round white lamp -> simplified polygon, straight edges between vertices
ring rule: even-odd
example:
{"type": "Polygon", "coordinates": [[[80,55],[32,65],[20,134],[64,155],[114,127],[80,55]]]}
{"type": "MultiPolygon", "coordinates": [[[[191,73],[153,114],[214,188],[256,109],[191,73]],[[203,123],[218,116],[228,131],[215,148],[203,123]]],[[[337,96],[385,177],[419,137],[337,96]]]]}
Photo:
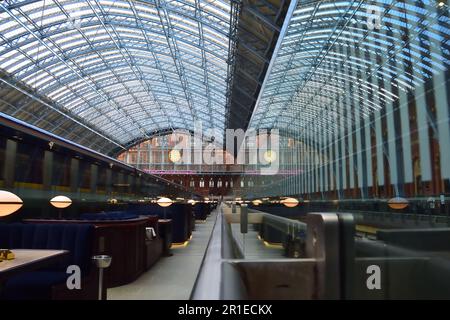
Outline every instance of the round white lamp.
{"type": "Polygon", "coordinates": [[[163,207],[164,211],[164,219],[166,219],[166,207],[169,207],[174,202],[169,198],[165,197],[161,197],[161,198],[157,200],[157,204],[162,207],[163,207]]]}
{"type": "Polygon", "coordinates": [[[295,207],[299,204],[299,200],[294,198],[286,198],[280,201],[280,203],[281,203],[285,206],[290,208],[295,207]]]}
{"type": "Polygon", "coordinates": [[[0,190],[0,217],[6,216],[11,214],[15,212],[20,209],[23,205],[23,201],[16,195],[15,194],[8,191],[2,190],[0,190]]]}
{"type": "Polygon", "coordinates": [[[388,206],[393,209],[398,210],[400,210],[406,208],[409,204],[407,199],[400,197],[395,197],[388,200],[388,206]]]}
{"type": "Polygon", "coordinates": [[[50,203],[55,207],[61,209],[69,207],[72,203],[72,200],[69,198],[65,196],[56,196],[50,200],[50,203]]]}
{"type": "Polygon", "coordinates": [[[173,201],[169,198],[165,197],[163,197],[157,200],[157,204],[162,207],[167,207],[171,205],[172,205],[173,201]]]}
{"type": "Polygon", "coordinates": [[[262,202],[262,201],[258,199],[254,200],[252,202],[253,205],[258,206],[263,203],[262,202]]]}
{"type": "Polygon", "coordinates": [[[72,200],[69,198],[65,196],[59,195],[61,196],[57,196],[53,197],[50,201],[50,204],[56,208],[59,209],[58,218],[61,219],[62,217],[62,209],[69,207],[72,203],[72,200]]]}

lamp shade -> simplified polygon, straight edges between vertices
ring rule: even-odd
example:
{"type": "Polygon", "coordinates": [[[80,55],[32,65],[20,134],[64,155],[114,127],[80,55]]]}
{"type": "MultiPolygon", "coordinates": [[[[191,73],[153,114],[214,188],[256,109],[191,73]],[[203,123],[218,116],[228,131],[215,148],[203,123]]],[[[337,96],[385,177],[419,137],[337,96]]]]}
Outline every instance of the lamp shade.
{"type": "Polygon", "coordinates": [[[261,200],[257,199],[255,200],[253,200],[252,203],[253,205],[257,206],[261,204],[263,202],[261,200]]]}
{"type": "Polygon", "coordinates": [[[186,202],[192,205],[195,205],[196,201],[192,199],[191,199],[186,202]]]}
{"type": "Polygon", "coordinates": [[[400,197],[395,197],[388,200],[388,206],[393,209],[400,210],[406,208],[408,205],[409,204],[407,199],[400,197]]]}
{"type": "Polygon", "coordinates": [[[166,207],[170,206],[173,202],[170,198],[163,197],[157,200],[157,204],[162,207],[166,207]]]}
{"type": "Polygon", "coordinates": [[[280,201],[280,204],[281,202],[284,206],[289,207],[295,207],[299,204],[299,200],[294,198],[286,198],[280,201]]]}
{"type": "Polygon", "coordinates": [[[23,202],[18,196],[13,193],[7,191],[1,190],[0,191],[0,217],[9,215],[15,212],[20,209],[23,205],[23,202]]]}
{"type": "Polygon", "coordinates": [[[111,204],[117,204],[118,202],[118,200],[114,198],[110,199],[107,201],[111,204]]]}
{"type": "Polygon", "coordinates": [[[50,200],[51,205],[52,205],[55,207],[60,209],[69,207],[72,204],[72,200],[69,198],[65,196],[59,195],[61,196],[56,196],[50,200]]]}

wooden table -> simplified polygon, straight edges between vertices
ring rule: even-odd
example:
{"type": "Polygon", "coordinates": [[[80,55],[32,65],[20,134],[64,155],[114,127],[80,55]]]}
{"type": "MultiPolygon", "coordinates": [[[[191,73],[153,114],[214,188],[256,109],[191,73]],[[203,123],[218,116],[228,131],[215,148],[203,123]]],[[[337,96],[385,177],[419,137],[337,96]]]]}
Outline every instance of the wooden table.
{"type": "Polygon", "coordinates": [[[46,250],[24,249],[13,249],[11,250],[15,255],[15,259],[11,260],[3,260],[0,264],[0,288],[2,283],[2,282],[6,280],[12,276],[19,273],[31,271],[56,263],[67,256],[68,251],[64,250],[46,250]]]}

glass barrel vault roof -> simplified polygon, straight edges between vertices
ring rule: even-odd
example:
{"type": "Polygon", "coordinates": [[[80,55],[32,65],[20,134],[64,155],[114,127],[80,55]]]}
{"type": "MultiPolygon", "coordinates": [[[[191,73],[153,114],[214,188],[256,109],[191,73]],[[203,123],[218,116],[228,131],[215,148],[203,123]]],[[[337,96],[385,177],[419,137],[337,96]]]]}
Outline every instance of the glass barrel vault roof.
{"type": "Polygon", "coordinates": [[[450,20],[448,16],[448,5],[441,1],[380,0],[374,1],[306,1],[298,0],[293,6],[292,14],[285,19],[284,35],[280,36],[279,44],[268,72],[250,123],[253,128],[276,128],[290,132],[304,138],[313,137],[320,128],[331,133],[325,137],[333,137],[332,133],[343,130],[342,125],[351,127],[356,119],[355,107],[360,116],[367,116],[398,99],[398,95],[404,94],[431,79],[433,74],[447,72],[450,62],[449,42],[450,20]],[[347,120],[338,123],[338,116],[347,120]]]}
{"type": "Polygon", "coordinates": [[[122,0],[108,1],[99,0],[77,1],[56,0],[34,1],[8,1],[0,1],[0,67],[15,79],[29,85],[41,95],[50,98],[61,110],[68,110],[85,121],[89,127],[111,139],[119,147],[137,139],[145,138],[154,133],[178,128],[193,130],[195,120],[202,121],[204,129],[215,128],[224,131],[227,82],[227,68],[230,20],[230,2],[225,0],[163,0],[141,1],[122,0]]]}

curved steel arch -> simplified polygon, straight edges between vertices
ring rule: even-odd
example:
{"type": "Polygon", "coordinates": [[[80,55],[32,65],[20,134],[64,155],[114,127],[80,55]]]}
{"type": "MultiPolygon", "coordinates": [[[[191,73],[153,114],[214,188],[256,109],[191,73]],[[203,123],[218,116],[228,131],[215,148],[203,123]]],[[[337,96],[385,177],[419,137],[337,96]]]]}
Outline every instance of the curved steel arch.
{"type": "MultiPolygon", "coordinates": [[[[8,49],[2,53],[7,54],[12,51],[31,44],[34,44],[36,41],[31,38],[27,38],[23,39],[23,35],[21,36],[17,36],[12,39],[3,40],[15,44],[8,49]]],[[[226,57],[222,56],[215,51],[200,46],[193,42],[188,41],[182,38],[178,39],[177,37],[177,41],[181,42],[194,47],[198,49],[201,49],[210,54],[221,60],[226,61],[226,57]]],[[[115,22],[107,24],[116,27],[126,27],[130,29],[134,29],[148,32],[152,32],[164,36],[163,32],[156,32],[151,29],[140,29],[135,26],[126,25],[122,25],[115,22]]],[[[61,30],[55,29],[50,33],[45,36],[51,38],[56,35],[61,35],[61,37],[64,37],[64,32],[73,32],[73,30],[61,30]]],[[[81,47],[90,47],[85,43],[78,46],[70,47],[69,49],[65,49],[66,52],[74,51],[78,53],[81,47]]],[[[142,49],[148,46],[145,41],[139,41],[144,44],[141,46],[134,46],[137,48],[142,49]]],[[[101,46],[96,46],[95,49],[87,50],[83,50],[88,52],[97,50],[97,51],[101,51],[101,46]]],[[[134,38],[129,38],[125,36],[121,39],[124,40],[130,39],[138,43],[139,43],[138,39],[134,38]]],[[[98,23],[92,23],[85,26],[98,27],[102,25],[98,23]]],[[[170,56],[167,52],[161,51],[157,51],[153,50],[155,53],[159,53],[165,55],[170,56]]],[[[105,42],[111,44],[113,41],[108,41],[102,40],[97,42],[105,42]]],[[[221,48],[226,52],[226,47],[221,48]]],[[[130,49],[135,47],[130,45],[130,49]]],[[[201,57],[201,53],[197,56],[201,57]]],[[[113,47],[112,45],[107,47],[113,47]]],[[[55,58],[50,56],[49,58],[55,58]]]]}
{"type": "MultiPolygon", "coordinates": [[[[177,127],[179,128],[167,128],[151,132],[148,132],[148,136],[151,138],[161,136],[168,135],[175,132],[183,134],[189,134],[190,136],[194,136],[195,132],[192,130],[186,130],[188,129],[177,127]]],[[[125,150],[121,148],[115,148],[111,153],[111,155],[117,157],[120,153],[129,151],[132,148],[137,145],[141,143],[149,140],[149,138],[147,137],[141,137],[134,140],[130,141],[123,147],[127,148],[125,150]]],[[[202,140],[205,142],[212,142],[211,138],[209,137],[202,136],[202,140]]]]}
{"type": "MultiPolygon", "coordinates": [[[[114,45],[110,44],[111,45],[97,46],[94,48],[90,48],[86,50],[78,50],[81,48],[76,48],[69,51],[70,52],[74,51],[74,54],[66,54],[67,59],[72,60],[78,58],[83,59],[83,63],[89,61],[88,57],[91,59],[95,58],[99,58],[98,55],[99,52],[106,54],[115,52],[119,55],[121,54],[116,50],[111,50],[115,48],[114,45]],[[83,56],[86,54],[91,54],[91,56],[83,56]],[[97,56],[93,55],[97,54],[97,56]]],[[[35,71],[31,62],[30,64],[24,66],[19,69],[15,70],[15,74],[19,75],[22,78],[26,78],[33,75],[35,71]]],[[[49,57],[36,62],[43,68],[51,68],[60,63],[55,57],[49,57]]],[[[140,50],[144,53],[148,54],[148,50],[143,47],[130,47],[127,49],[140,50]]],[[[169,53],[161,51],[153,51],[153,53],[163,56],[172,57],[169,53]]],[[[220,79],[222,76],[211,69],[210,74],[215,76],[220,79]]],[[[199,66],[192,61],[189,62],[196,67],[201,68],[201,63],[199,66]]],[[[150,67],[150,65],[143,65],[141,66],[150,67]]],[[[143,58],[135,58],[137,61],[143,58]]],[[[198,57],[201,59],[201,56],[198,57]]]]}
{"type": "MultiPolygon", "coordinates": [[[[141,22],[138,27],[135,20],[153,22],[135,14],[139,13],[135,10],[131,10],[129,15],[118,13],[111,14],[112,16],[130,19],[132,21],[128,24],[122,24],[114,20],[107,21],[107,25],[125,26],[129,28],[147,31],[164,36],[164,32],[158,31],[158,29],[152,29],[141,22]]],[[[209,21],[207,27],[214,31],[216,35],[221,35],[225,38],[228,38],[228,18],[225,19],[216,17],[216,21],[209,21]],[[223,23],[225,27],[223,30],[216,26],[217,22],[223,23]]],[[[56,22],[50,22],[41,28],[45,33],[49,37],[60,34],[63,32],[67,32],[74,31],[69,28],[61,28],[61,22],[54,21],[56,22]]],[[[87,14],[83,14],[78,18],[87,21],[83,21],[83,27],[99,26],[100,24],[95,13],[87,14]]],[[[70,15],[64,7],[65,3],[75,2],[77,7],[81,7],[83,6],[83,2],[69,1],[55,1],[56,5],[61,8],[61,12],[69,19],[70,15]]],[[[183,15],[182,11],[169,8],[167,10],[181,15],[188,19],[201,23],[205,21],[200,20],[194,15],[183,15]]],[[[33,1],[23,1],[16,4],[11,4],[10,7],[20,11],[20,7],[29,3],[37,3],[42,0],[35,0],[33,1]]],[[[37,6],[34,9],[29,11],[30,14],[36,12],[40,13],[41,7],[37,6]]],[[[14,42],[23,37],[19,34],[13,37],[9,39],[14,42]]],[[[130,1],[121,1],[130,4],[131,9],[135,5],[130,1]]],[[[156,1],[151,2],[147,1],[148,5],[155,6],[156,1]]],[[[48,15],[48,17],[60,17],[63,15],[59,14],[60,15],[48,15]]],[[[152,23],[159,24],[155,15],[155,21],[152,23]]],[[[100,1],[92,0],[95,4],[100,1]]],[[[195,33],[190,32],[190,34],[195,36],[195,33]]],[[[179,3],[183,3],[183,1],[176,1],[179,3]]],[[[63,24],[68,22],[63,20],[63,24]]],[[[26,45],[28,43],[22,43],[22,45],[26,45]]],[[[82,10],[80,8],[74,11],[82,10]]],[[[87,0],[84,4],[86,7],[87,0]]],[[[176,30],[179,27],[175,27],[176,30]]]]}
{"type": "MultiPolygon", "coordinates": [[[[60,86],[66,84],[72,84],[77,78],[69,72],[68,73],[72,77],[67,77],[62,81],[57,81],[54,79],[48,78],[47,82],[40,81],[39,83],[41,87],[45,87],[45,90],[49,92],[48,95],[56,90],[60,86]]],[[[96,74],[111,70],[110,66],[106,65],[98,65],[88,69],[84,74],[86,76],[95,76],[96,74]]],[[[115,68],[119,69],[123,68],[127,66],[127,62],[121,62],[113,64],[115,68]]],[[[104,78],[96,82],[98,89],[104,89],[101,84],[101,83],[110,79],[111,78],[104,78]]],[[[126,76],[134,73],[128,69],[126,72],[117,72],[117,75],[122,76],[126,76]]],[[[195,84],[202,84],[201,80],[197,78],[193,78],[191,81],[195,84]]],[[[217,87],[214,87],[210,90],[217,92],[218,95],[223,94],[217,87]]],[[[193,89],[192,90],[193,93],[202,94],[201,92],[193,89]]],[[[219,104],[221,102],[211,97],[210,99],[219,104]]],[[[152,82],[152,79],[144,77],[146,81],[152,82]]],[[[203,73],[195,73],[199,76],[203,76],[203,73]]],[[[142,65],[136,64],[134,65],[140,67],[142,65]]],[[[121,82],[116,82],[117,85],[121,82]]],[[[62,77],[65,74],[61,74],[62,77]]],[[[168,91],[167,94],[171,94],[168,91]]],[[[209,81],[215,83],[217,82],[209,81]]],[[[133,78],[131,79],[138,80],[133,78]]]]}
{"type": "MultiPolygon", "coordinates": [[[[182,92],[168,92],[168,90],[162,90],[167,87],[156,85],[152,85],[152,92],[157,95],[161,95],[165,96],[169,98],[175,98],[184,99],[182,92]]],[[[113,90],[113,86],[115,86],[120,82],[111,82],[110,79],[101,79],[97,81],[99,89],[105,89],[109,88],[113,90]]],[[[120,76],[122,83],[126,84],[129,82],[134,82],[135,80],[130,73],[122,74],[121,72],[120,76]]],[[[199,90],[191,89],[192,94],[202,98],[206,99],[199,90]]],[[[213,94],[209,99],[211,103],[215,105],[219,105],[220,101],[215,98],[213,94]]],[[[118,95],[116,90],[110,93],[110,98],[122,97],[122,95],[118,95]]],[[[81,94],[90,91],[86,88],[81,88],[77,90],[81,94]]],[[[134,89],[133,93],[141,92],[140,93],[146,92],[141,89],[134,89]]],[[[57,95],[61,95],[71,90],[67,90],[63,91],[59,91],[57,95]]],[[[75,109],[79,106],[76,104],[70,107],[75,109]]],[[[218,91],[216,95],[221,95],[218,91]]],[[[63,103],[67,99],[62,99],[63,103]]],[[[70,100],[70,97],[66,98],[70,100]]],[[[56,83],[55,86],[57,88],[56,83]]]]}
{"type": "Polygon", "coordinates": [[[250,125],[254,127],[288,129],[298,135],[306,137],[320,128],[336,130],[351,129],[356,108],[359,116],[367,116],[399,98],[394,91],[386,90],[385,85],[395,86],[399,91],[408,93],[418,85],[423,84],[436,73],[448,71],[450,63],[450,45],[447,38],[450,33],[450,21],[448,17],[448,5],[444,2],[440,5],[438,1],[382,0],[367,2],[359,0],[347,1],[324,1],[307,2],[299,0],[287,27],[285,35],[279,43],[279,49],[265,80],[250,125]],[[338,125],[334,123],[337,114],[348,115],[343,122],[338,125]],[[322,101],[320,97],[329,97],[322,101]]]}
{"type": "MultiPolygon", "coordinates": [[[[195,120],[204,120],[204,130],[214,127],[224,129],[229,53],[230,5],[229,1],[205,0],[188,1],[180,0],[131,1],[125,0],[112,1],[90,0],[81,3],[73,0],[36,1],[11,1],[0,2],[0,68],[13,75],[14,79],[32,87],[39,95],[52,98],[56,106],[62,106],[71,112],[77,112],[87,124],[113,138],[117,144],[124,145],[133,140],[147,137],[150,132],[163,130],[167,124],[169,128],[182,127],[191,131],[195,120]],[[97,28],[97,35],[91,31],[97,28]]],[[[69,117],[58,124],[58,128],[71,121],[69,117]]],[[[73,140],[83,140],[81,135],[73,140]]]]}

